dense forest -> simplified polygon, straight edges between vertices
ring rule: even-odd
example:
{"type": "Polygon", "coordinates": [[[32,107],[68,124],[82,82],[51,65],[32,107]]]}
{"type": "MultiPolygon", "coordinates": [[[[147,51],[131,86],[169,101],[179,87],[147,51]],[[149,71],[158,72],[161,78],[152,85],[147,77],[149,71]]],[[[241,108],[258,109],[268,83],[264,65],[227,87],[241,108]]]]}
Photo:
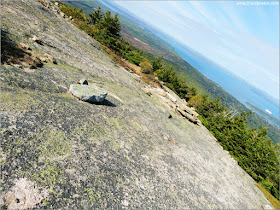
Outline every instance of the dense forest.
{"type": "Polygon", "coordinates": [[[258,129],[249,129],[247,125],[247,119],[251,112],[246,113],[244,112],[235,117],[221,102],[221,98],[214,100],[209,98],[209,96],[199,94],[196,88],[189,86],[187,80],[176,73],[172,66],[163,64],[163,57],[146,56],[145,52],[132,46],[129,42],[124,40],[120,35],[121,27],[118,15],[112,16],[109,10],[105,14],[101,13],[101,8],[98,8],[87,16],[83,10],[61,4],[61,9],[66,15],[74,18],[73,24],[81,29],[100,42],[104,47],[104,49],[109,50],[115,54],[115,58],[120,57],[114,60],[120,62],[124,59],[140,67],[143,74],[151,75],[152,78],[156,76],[167,86],[181,97],[187,101],[190,106],[194,106],[200,115],[200,119],[204,126],[213,134],[223,147],[226,150],[235,158],[240,166],[275,197],[279,200],[279,173],[278,169],[279,165],[279,145],[273,145],[272,141],[268,137],[266,128],[262,127],[258,129]]]}

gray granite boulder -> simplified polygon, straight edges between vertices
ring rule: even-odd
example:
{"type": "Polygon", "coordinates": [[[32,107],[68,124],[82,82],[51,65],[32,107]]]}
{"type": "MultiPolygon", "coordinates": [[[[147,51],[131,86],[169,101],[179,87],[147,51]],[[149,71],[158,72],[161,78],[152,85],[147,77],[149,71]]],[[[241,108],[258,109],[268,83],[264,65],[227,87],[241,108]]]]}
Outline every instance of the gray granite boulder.
{"type": "Polygon", "coordinates": [[[108,93],[104,90],[98,87],[91,85],[73,84],[71,84],[69,90],[73,95],[81,100],[89,102],[93,102],[93,103],[97,102],[101,102],[106,98],[107,94],[108,93]]]}

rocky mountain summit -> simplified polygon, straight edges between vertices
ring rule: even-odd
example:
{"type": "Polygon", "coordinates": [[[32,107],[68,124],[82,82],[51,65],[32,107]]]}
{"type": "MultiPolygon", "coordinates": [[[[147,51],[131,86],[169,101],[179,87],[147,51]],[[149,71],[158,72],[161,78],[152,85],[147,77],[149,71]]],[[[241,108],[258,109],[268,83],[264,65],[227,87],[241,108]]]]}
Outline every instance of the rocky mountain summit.
{"type": "Polygon", "coordinates": [[[91,208],[122,209],[253,209],[272,208],[260,190],[255,186],[255,182],[219,144],[206,128],[193,123],[182,116],[184,106],[170,91],[146,87],[138,76],[117,65],[102,52],[99,43],[74,26],[71,19],[59,13],[56,5],[48,1],[37,1],[19,0],[1,2],[1,117],[1,206],[9,209],[30,208],[50,208],[87,209],[91,208]],[[69,92],[69,86],[82,78],[87,78],[89,84],[103,89],[109,94],[102,103],[90,103],[79,100],[69,92]],[[175,112],[176,108],[182,113],[175,112]]]}

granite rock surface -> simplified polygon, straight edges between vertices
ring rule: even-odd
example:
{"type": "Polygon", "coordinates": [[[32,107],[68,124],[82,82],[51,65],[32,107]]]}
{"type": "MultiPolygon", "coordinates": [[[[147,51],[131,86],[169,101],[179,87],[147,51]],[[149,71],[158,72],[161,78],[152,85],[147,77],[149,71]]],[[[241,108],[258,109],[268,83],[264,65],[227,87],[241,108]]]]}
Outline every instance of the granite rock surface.
{"type": "Polygon", "coordinates": [[[116,64],[103,53],[99,43],[75,27],[70,20],[59,15],[53,6],[48,8],[38,1],[1,1],[1,36],[4,30],[10,43],[23,43],[29,46],[38,57],[48,55],[55,59],[57,63],[47,62],[41,67],[29,70],[6,64],[1,65],[1,137],[1,206],[21,207],[16,205],[38,208],[71,209],[87,209],[91,208],[106,209],[259,209],[263,206],[270,205],[262,193],[255,185],[254,181],[218,143],[205,127],[196,125],[184,119],[178,114],[169,110],[152,95],[148,96],[141,90],[141,86],[135,76],[116,64]],[[78,100],[68,92],[68,87],[80,78],[87,78],[89,82],[107,91],[108,95],[102,104],[92,104],[78,100]],[[37,198],[28,200],[28,205],[17,196],[16,189],[21,189],[18,184],[20,180],[25,180],[27,188],[24,195],[31,195],[35,186],[37,198]],[[36,35],[42,44],[29,40],[36,35]],[[12,191],[11,201],[7,203],[7,197],[12,191]],[[166,117],[172,114],[172,118],[166,117]]]}

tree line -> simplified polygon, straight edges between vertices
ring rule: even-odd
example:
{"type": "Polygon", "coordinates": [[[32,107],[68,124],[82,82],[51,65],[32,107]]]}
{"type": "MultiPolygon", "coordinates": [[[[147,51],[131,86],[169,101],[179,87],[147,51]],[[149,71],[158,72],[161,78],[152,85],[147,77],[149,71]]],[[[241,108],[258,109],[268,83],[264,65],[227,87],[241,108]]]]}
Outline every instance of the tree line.
{"type": "Polygon", "coordinates": [[[133,47],[129,42],[125,40],[121,37],[120,32],[122,28],[120,23],[118,13],[113,16],[109,10],[104,14],[101,11],[100,7],[95,11],[86,16],[82,9],[78,10],[76,7],[72,7],[62,4],[61,10],[68,16],[72,16],[74,19],[74,24],[79,28],[94,38],[102,44],[108,47],[113,50],[119,56],[130,61],[130,62],[135,64],[139,66],[142,60],[141,51],[133,47]]]}

